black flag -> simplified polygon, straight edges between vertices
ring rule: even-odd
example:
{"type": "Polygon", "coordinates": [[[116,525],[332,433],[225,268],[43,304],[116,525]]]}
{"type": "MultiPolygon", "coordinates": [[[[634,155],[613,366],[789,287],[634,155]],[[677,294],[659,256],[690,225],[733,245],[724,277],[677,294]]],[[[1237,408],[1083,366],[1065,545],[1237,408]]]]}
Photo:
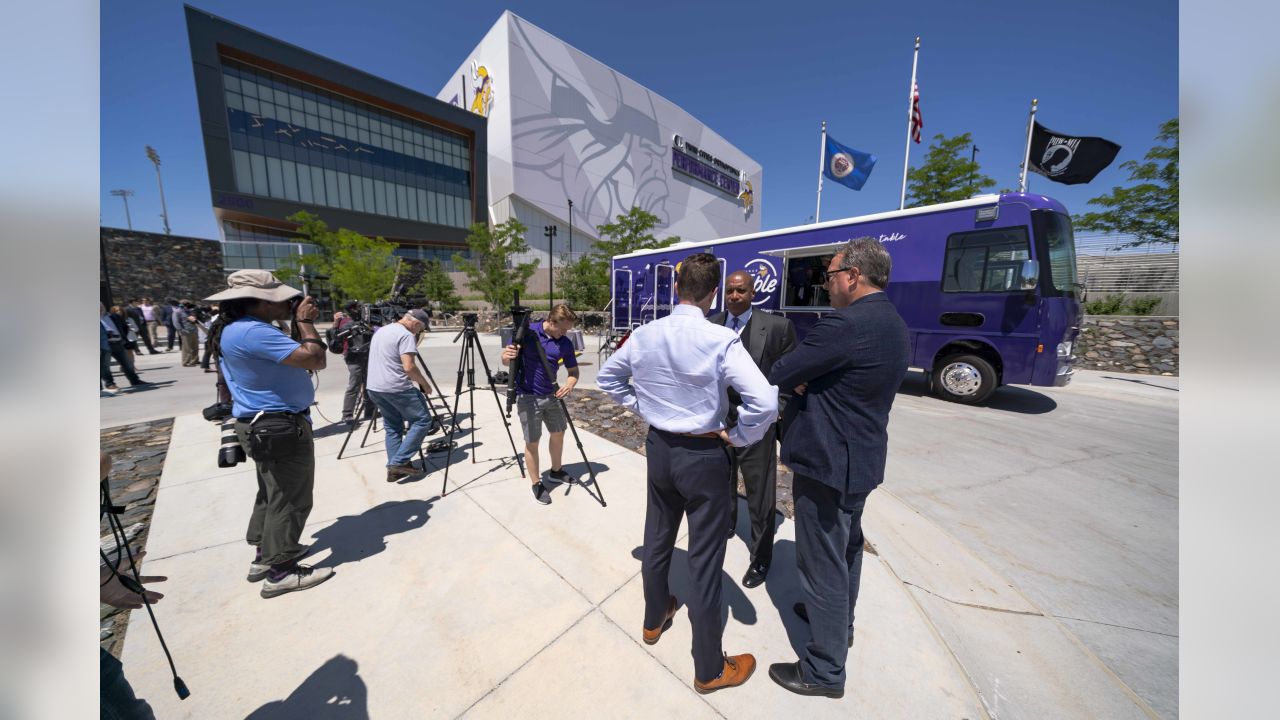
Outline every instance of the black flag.
{"type": "Polygon", "coordinates": [[[1029,163],[1031,170],[1056,182],[1069,185],[1087,183],[1114,161],[1121,147],[1117,143],[1098,137],[1067,136],[1050,130],[1035,122],[1030,146],[1029,163]]]}

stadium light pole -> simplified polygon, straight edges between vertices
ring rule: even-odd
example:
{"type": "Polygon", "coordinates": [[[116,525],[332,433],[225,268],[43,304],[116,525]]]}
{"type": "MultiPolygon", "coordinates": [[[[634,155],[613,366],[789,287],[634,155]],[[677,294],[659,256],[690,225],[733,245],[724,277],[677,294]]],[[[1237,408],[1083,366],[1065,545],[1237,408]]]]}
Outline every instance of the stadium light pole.
{"type": "Polygon", "coordinates": [[[128,205],[128,197],[135,195],[135,191],[126,189],[114,189],[110,191],[110,195],[119,197],[123,200],[128,229],[131,231],[133,230],[131,222],[131,218],[128,205]]]}
{"type": "Polygon", "coordinates": [[[145,148],[148,159],[155,165],[156,172],[162,206],[162,215],[164,226],[165,235],[171,234],[167,213],[160,170],[160,159],[157,152],[150,145],[146,145],[145,148]]]}
{"type": "Polygon", "coordinates": [[[548,239],[549,265],[549,311],[554,307],[554,257],[553,248],[554,238],[557,233],[557,227],[554,225],[548,225],[544,227],[544,234],[548,239]]]}

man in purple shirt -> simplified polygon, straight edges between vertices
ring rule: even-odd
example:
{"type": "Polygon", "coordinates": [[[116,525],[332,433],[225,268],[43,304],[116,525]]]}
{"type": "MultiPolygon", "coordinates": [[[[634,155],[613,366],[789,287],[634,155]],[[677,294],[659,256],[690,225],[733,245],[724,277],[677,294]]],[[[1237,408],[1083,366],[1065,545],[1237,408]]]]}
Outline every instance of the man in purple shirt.
{"type": "Polygon", "coordinates": [[[506,367],[519,355],[521,359],[521,374],[517,381],[517,408],[523,428],[526,447],[525,457],[535,499],[545,505],[551,502],[550,493],[542,483],[538,467],[538,451],[542,425],[545,423],[550,434],[551,479],[561,483],[575,481],[562,467],[564,436],[568,421],[559,400],[568,395],[577,383],[580,375],[572,341],[565,335],[576,324],[576,314],[564,303],[552,309],[545,322],[529,324],[529,333],[537,337],[553,373],[558,374],[558,367],[562,362],[568,373],[566,384],[556,391],[542,364],[538,348],[531,343],[508,345],[500,358],[506,367]]]}

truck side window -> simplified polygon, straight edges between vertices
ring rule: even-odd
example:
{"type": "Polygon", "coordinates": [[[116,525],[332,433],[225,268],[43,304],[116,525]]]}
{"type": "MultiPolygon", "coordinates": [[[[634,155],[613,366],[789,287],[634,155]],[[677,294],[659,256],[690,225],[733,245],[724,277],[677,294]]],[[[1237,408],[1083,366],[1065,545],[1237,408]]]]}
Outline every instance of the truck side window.
{"type": "Polygon", "coordinates": [[[1029,239],[1025,228],[1006,228],[954,234],[948,238],[943,273],[943,292],[1011,292],[1018,290],[1018,277],[1021,263],[1030,258],[1029,239]]]}

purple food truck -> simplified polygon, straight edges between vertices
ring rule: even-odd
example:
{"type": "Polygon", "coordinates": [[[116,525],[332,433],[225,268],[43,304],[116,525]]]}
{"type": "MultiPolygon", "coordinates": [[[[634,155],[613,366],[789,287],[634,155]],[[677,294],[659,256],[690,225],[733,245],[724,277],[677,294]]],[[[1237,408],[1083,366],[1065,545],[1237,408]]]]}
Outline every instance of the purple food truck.
{"type": "MultiPolygon", "coordinates": [[[[677,301],[674,282],[681,259],[695,252],[708,251],[720,258],[725,275],[742,269],[754,276],[755,306],[791,318],[800,337],[831,307],[821,277],[836,248],[848,240],[864,236],[878,237],[892,256],[893,268],[887,292],[910,329],[913,366],[926,370],[932,391],[942,398],[961,403],[981,403],[1001,384],[1066,385],[1072,377],[1083,287],[1076,281],[1076,259],[1071,221],[1064,206],[1047,196],[1007,193],[703,242],[690,242],[613,257],[611,318],[615,329],[624,331],[668,314],[677,301]]],[[[724,308],[723,283],[711,312],[724,308]]]]}

